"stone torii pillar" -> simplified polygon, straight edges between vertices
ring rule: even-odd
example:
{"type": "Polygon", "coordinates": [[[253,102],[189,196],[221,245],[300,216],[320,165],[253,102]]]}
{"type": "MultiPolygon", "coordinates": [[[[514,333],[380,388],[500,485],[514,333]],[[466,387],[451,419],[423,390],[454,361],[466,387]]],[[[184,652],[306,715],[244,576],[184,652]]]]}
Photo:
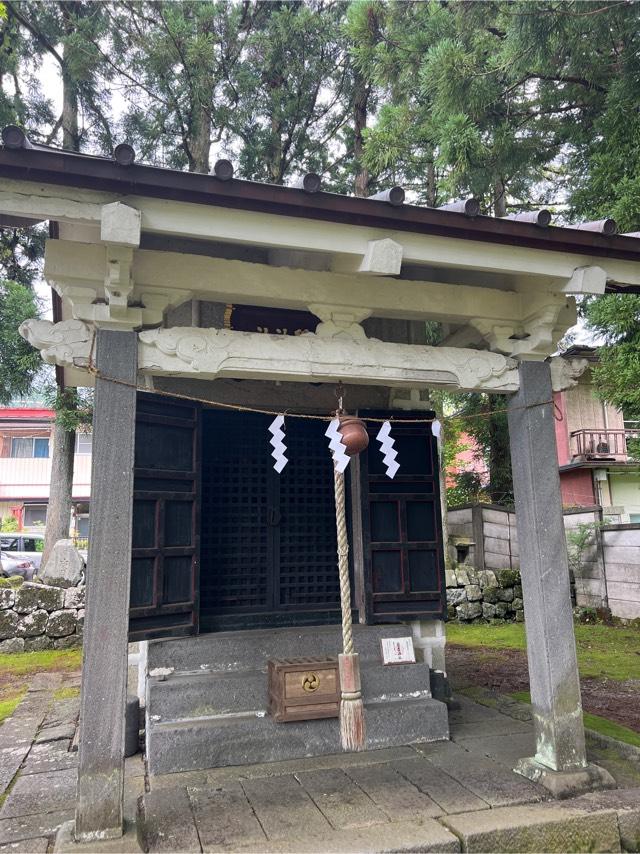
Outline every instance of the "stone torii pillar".
{"type": "Polygon", "coordinates": [[[91,485],[91,504],[80,721],[79,767],[75,831],[76,840],[86,842],[122,836],[123,829],[124,755],[131,547],[138,337],[136,332],[98,329],[96,341],[96,368],[105,376],[120,380],[123,384],[96,378],[93,430],[94,434],[91,485]]]}
{"type": "Polygon", "coordinates": [[[614,779],[603,769],[587,762],[570,592],[569,573],[556,446],[550,365],[540,361],[522,361],[519,366],[520,389],[510,397],[508,419],[525,616],[530,688],[536,740],[536,756],[520,760],[515,770],[530,779],[540,782],[557,797],[567,797],[589,789],[615,787],[614,779]]]}

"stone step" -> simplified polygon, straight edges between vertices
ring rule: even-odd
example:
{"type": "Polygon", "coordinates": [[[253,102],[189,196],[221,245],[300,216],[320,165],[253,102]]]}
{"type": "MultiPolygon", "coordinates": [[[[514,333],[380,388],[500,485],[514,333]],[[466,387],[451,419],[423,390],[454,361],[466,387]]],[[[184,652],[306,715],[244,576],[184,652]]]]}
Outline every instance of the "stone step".
{"type": "MultiPolygon", "coordinates": [[[[230,673],[204,671],[188,674],[183,672],[171,674],[163,682],[153,677],[149,678],[147,704],[150,714],[163,721],[206,716],[242,711],[265,710],[267,703],[267,674],[265,670],[246,670],[230,673]]],[[[421,663],[385,667],[372,659],[365,659],[362,664],[361,673],[364,700],[430,697],[428,665],[421,663]]]]}
{"type": "MultiPolygon", "coordinates": [[[[285,659],[303,657],[317,657],[336,656],[342,649],[341,625],[277,629],[219,632],[186,638],[150,641],[148,651],[148,664],[150,672],[157,668],[172,668],[176,671],[195,671],[202,668],[215,672],[227,672],[245,669],[254,670],[266,669],[266,663],[271,658],[285,659]]],[[[353,629],[355,648],[362,658],[374,658],[380,661],[380,639],[384,637],[402,637],[411,635],[411,627],[404,625],[365,626],[355,625],[353,629]]]]}
{"type": "MultiPolygon", "coordinates": [[[[330,754],[340,752],[339,722],[336,718],[278,724],[262,711],[239,713],[173,721],[155,721],[149,711],[146,736],[149,773],[155,774],[204,769],[232,765],[242,765],[330,754]]],[[[431,699],[404,699],[400,700],[380,700],[366,703],[367,749],[397,746],[409,743],[445,740],[449,737],[447,708],[444,703],[431,699]]]]}

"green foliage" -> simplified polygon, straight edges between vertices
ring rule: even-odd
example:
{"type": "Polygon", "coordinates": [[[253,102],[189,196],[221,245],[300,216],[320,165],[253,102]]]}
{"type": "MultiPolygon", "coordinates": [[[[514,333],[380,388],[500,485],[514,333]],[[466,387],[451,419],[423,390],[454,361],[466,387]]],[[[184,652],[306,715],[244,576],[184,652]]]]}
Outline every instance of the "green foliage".
{"type": "Polygon", "coordinates": [[[56,411],[56,421],[64,426],[65,430],[72,432],[78,430],[84,432],[91,431],[93,412],[93,390],[86,388],[66,388],[62,390],[53,386],[48,386],[43,393],[43,397],[45,404],[56,411]]]}
{"type": "Polygon", "coordinates": [[[0,653],[0,672],[6,675],[17,676],[25,676],[40,672],[46,672],[57,671],[61,672],[79,669],[82,662],[82,649],[72,649],[70,650],[51,650],[23,653],[0,653]]]}
{"type": "Polygon", "coordinates": [[[593,369],[594,388],[601,398],[624,411],[626,418],[640,419],[640,294],[609,294],[586,302],[584,312],[588,325],[604,342],[598,351],[599,362],[593,369]]]}
{"type": "MultiPolygon", "coordinates": [[[[586,728],[619,741],[638,747],[640,747],[640,734],[629,728],[601,716],[590,713],[583,712],[583,721],[586,728]]],[[[525,703],[530,704],[531,700],[529,691],[518,691],[510,694],[510,696],[519,701],[525,703]]]]}
{"type": "MultiPolygon", "coordinates": [[[[622,627],[603,625],[584,625],[576,624],[574,627],[578,657],[579,670],[582,677],[604,677],[619,681],[637,678],[637,669],[638,629],[631,627],[622,627]]],[[[526,638],[524,624],[520,623],[492,624],[473,624],[449,623],[447,627],[447,642],[466,646],[499,649],[511,648],[526,650],[526,638]]]]}
{"type": "Polygon", "coordinates": [[[19,587],[24,583],[24,579],[20,576],[11,576],[7,578],[0,576],[0,587],[12,589],[15,589],[19,587]]]}
{"type": "Polygon", "coordinates": [[[10,696],[1,698],[0,701],[0,723],[12,715],[26,692],[26,686],[16,693],[12,693],[10,696]]]}
{"type": "Polygon", "coordinates": [[[580,575],[582,571],[585,555],[588,549],[594,547],[596,531],[602,526],[595,522],[593,523],[580,523],[573,529],[567,531],[566,536],[568,551],[569,567],[574,575],[580,575]]]}
{"type": "Polygon", "coordinates": [[[16,396],[28,394],[33,379],[40,368],[41,362],[38,351],[19,335],[18,328],[24,320],[37,317],[38,309],[34,295],[28,288],[15,282],[0,280],[0,405],[7,405],[16,396]]]}
{"type": "Polygon", "coordinates": [[[18,524],[18,520],[13,516],[8,516],[0,518],[0,532],[16,532],[19,528],[18,524]]]}

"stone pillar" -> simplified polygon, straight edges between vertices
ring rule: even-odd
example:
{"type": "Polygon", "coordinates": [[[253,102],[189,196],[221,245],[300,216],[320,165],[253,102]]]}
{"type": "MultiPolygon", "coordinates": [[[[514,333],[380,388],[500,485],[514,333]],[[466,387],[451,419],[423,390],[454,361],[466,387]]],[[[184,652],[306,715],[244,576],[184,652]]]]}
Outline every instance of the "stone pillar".
{"type": "Polygon", "coordinates": [[[137,369],[137,333],[100,329],[96,341],[96,367],[101,374],[130,383],[133,387],[97,378],[95,392],[89,550],[88,557],[80,722],[79,768],[75,834],[77,840],[84,841],[120,837],[123,829],[124,748],[127,678],[128,622],[131,557],[131,536],[137,369]]]}
{"type": "Polygon", "coordinates": [[[570,591],[568,561],[564,528],[555,435],[550,368],[546,362],[523,361],[519,366],[520,389],[509,400],[508,419],[525,616],[530,687],[536,739],[535,757],[520,760],[515,770],[529,778],[539,781],[559,797],[567,797],[579,791],[615,784],[605,770],[587,764],[570,591]]]}

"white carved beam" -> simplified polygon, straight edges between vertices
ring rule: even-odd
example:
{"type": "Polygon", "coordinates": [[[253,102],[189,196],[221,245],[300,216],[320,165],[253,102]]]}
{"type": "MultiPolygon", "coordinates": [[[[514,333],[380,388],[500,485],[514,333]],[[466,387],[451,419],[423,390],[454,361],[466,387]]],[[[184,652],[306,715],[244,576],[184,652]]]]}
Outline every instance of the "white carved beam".
{"type": "Polygon", "coordinates": [[[484,318],[473,318],[469,320],[469,325],[480,333],[492,350],[514,357],[536,360],[544,360],[555,351],[557,343],[568,328],[575,324],[577,317],[574,299],[559,296],[546,295],[546,304],[539,305],[537,309],[529,313],[518,323],[506,323],[484,318]]]}
{"type": "MultiPolygon", "coordinates": [[[[174,295],[227,303],[232,302],[301,309],[317,306],[361,311],[365,307],[374,316],[422,320],[429,319],[464,324],[471,318],[479,316],[516,325],[537,306],[560,299],[542,291],[533,295],[471,286],[318,271],[292,269],[249,262],[150,250],[134,250],[132,272],[136,292],[148,289],[171,292],[171,304],[180,304],[174,295]]],[[[47,279],[59,284],[92,286],[100,292],[104,275],[104,248],[70,241],[47,241],[44,272],[47,279]]]]}
{"type": "MultiPolygon", "coordinates": [[[[435,387],[473,391],[482,390],[505,393],[518,389],[518,375],[515,362],[499,354],[482,351],[387,343],[372,339],[358,341],[348,338],[323,338],[311,333],[298,336],[289,336],[184,327],[150,330],[139,333],[139,371],[144,376],[169,376],[208,379],[225,377],[310,382],[333,382],[339,380],[350,383],[413,389],[435,387]]],[[[89,325],[77,320],[68,320],[54,324],[50,321],[28,320],[21,325],[20,334],[39,350],[46,363],[86,370],[89,363],[93,331],[89,325]]]]}
{"type": "Polygon", "coordinates": [[[358,268],[359,273],[374,275],[399,275],[401,270],[403,254],[403,248],[401,244],[389,238],[379,240],[369,241],[366,248],[363,259],[358,268]]]}
{"type": "MultiPolygon", "coordinates": [[[[599,265],[605,269],[609,281],[621,284],[640,285],[640,266],[637,262],[591,256],[587,254],[569,253],[404,232],[386,233],[380,229],[291,217],[155,198],[131,196],[125,202],[141,212],[145,230],[160,234],[220,241],[231,241],[274,248],[327,253],[332,257],[338,255],[360,264],[368,242],[391,238],[402,246],[404,263],[453,266],[481,272],[489,271],[546,277],[551,288],[561,289],[577,268],[599,265]]],[[[104,204],[121,201],[116,194],[43,184],[39,182],[3,180],[3,188],[0,192],[0,212],[11,215],[80,223],[100,223],[104,204]]]]}
{"type": "Polygon", "coordinates": [[[498,392],[513,392],[518,386],[517,370],[513,361],[499,354],[482,351],[387,343],[372,339],[361,341],[340,337],[328,339],[309,333],[298,336],[288,336],[183,327],[139,332],[139,366],[142,373],[157,376],[180,376],[205,379],[227,377],[272,380],[358,383],[396,387],[438,387],[463,390],[484,390],[498,392]]]}
{"type": "Polygon", "coordinates": [[[584,358],[568,358],[559,356],[555,356],[550,359],[550,365],[553,391],[561,391],[574,387],[578,384],[579,378],[584,372],[589,365],[589,361],[584,358]]]}
{"type": "Polygon", "coordinates": [[[115,202],[103,206],[101,210],[101,227],[100,238],[102,242],[109,244],[116,244],[136,248],[140,245],[141,229],[141,213],[137,209],[119,202],[115,202]]]}
{"type": "Polygon", "coordinates": [[[42,359],[45,363],[68,368],[78,368],[86,371],[89,363],[93,330],[86,324],[79,320],[67,320],[56,323],[46,320],[31,319],[23,322],[19,328],[20,335],[28,341],[32,346],[40,351],[42,359]]]}
{"type": "Polygon", "coordinates": [[[601,266],[593,266],[579,267],[575,269],[570,277],[560,288],[561,292],[569,294],[594,294],[599,295],[604,294],[607,281],[607,273],[601,266]]]}

